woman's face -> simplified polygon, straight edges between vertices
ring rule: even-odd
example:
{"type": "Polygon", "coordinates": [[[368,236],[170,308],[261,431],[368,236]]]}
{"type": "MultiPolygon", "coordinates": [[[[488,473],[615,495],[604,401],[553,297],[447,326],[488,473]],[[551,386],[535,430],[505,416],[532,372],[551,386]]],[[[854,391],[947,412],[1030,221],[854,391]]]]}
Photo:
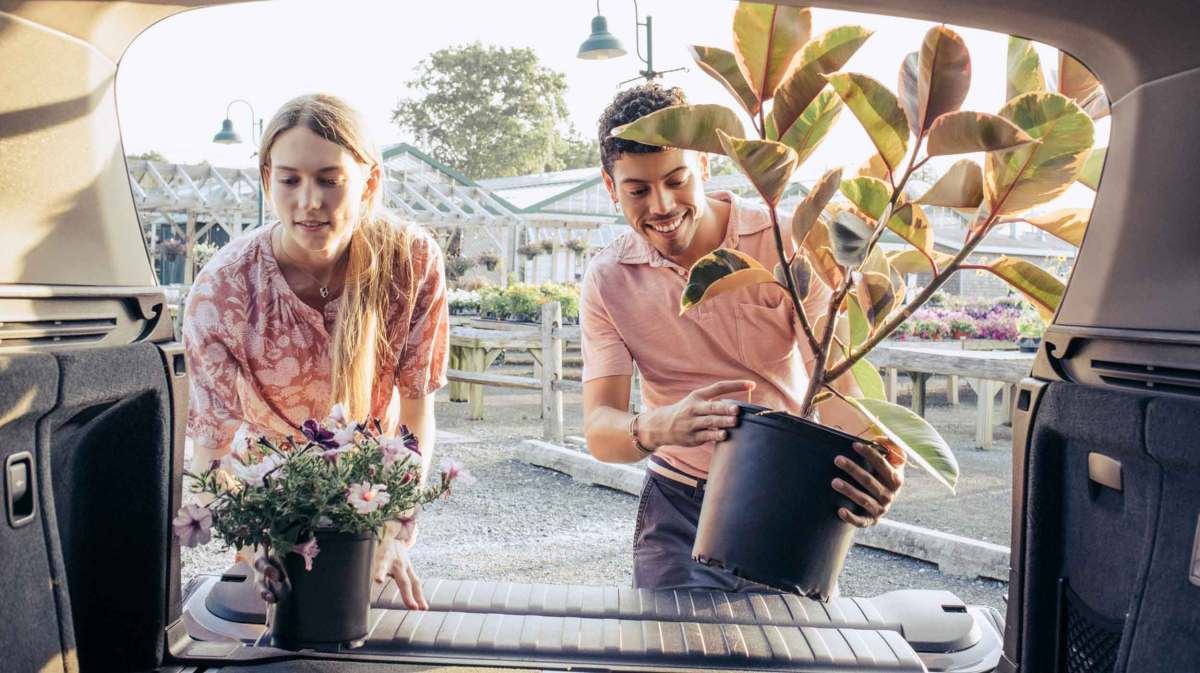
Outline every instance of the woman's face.
{"type": "Polygon", "coordinates": [[[305,127],[294,127],[280,134],[271,147],[267,175],[271,205],[283,225],[285,234],[298,246],[311,252],[335,255],[343,249],[378,183],[379,168],[371,169],[358,163],[353,155],[342,146],[324,139],[305,127]]]}

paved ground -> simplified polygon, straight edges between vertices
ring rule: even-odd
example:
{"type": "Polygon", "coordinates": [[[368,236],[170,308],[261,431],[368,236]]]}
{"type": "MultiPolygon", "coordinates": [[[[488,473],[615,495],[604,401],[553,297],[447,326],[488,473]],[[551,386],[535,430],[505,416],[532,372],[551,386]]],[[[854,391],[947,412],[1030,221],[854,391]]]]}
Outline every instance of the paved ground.
{"type": "MultiPolygon", "coordinates": [[[[527,465],[511,458],[512,449],[523,439],[541,436],[540,399],[537,393],[513,392],[487,388],[487,418],[483,421],[465,421],[467,404],[449,403],[446,389],[438,395],[437,413],[441,429],[473,439],[466,443],[444,443],[437,452],[462,460],[480,481],[473,487],[459,492],[424,515],[414,556],[421,576],[455,579],[485,578],[510,581],[628,585],[631,579],[631,545],[637,498],[624,493],[580,484],[561,474],[527,465]]],[[[930,386],[928,416],[955,448],[963,473],[957,497],[924,476],[912,472],[892,519],[1008,545],[1010,438],[1007,427],[997,431],[996,449],[985,453],[972,448],[974,398],[964,387],[961,407],[946,407],[943,390],[935,383],[930,386]]],[[[856,546],[848,559],[841,581],[843,594],[869,596],[897,589],[932,588],[951,590],[968,602],[987,604],[1003,610],[1007,585],[1001,582],[945,576],[932,564],[856,546]]],[[[231,556],[212,545],[198,550],[185,550],[185,578],[223,568],[231,556]]],[[[581,434],[580,405],[578,395],[566,395],[566,433],[581,434]]],[[[521,374],[520,367],[508,365],[502,373],[521,374]]]]}

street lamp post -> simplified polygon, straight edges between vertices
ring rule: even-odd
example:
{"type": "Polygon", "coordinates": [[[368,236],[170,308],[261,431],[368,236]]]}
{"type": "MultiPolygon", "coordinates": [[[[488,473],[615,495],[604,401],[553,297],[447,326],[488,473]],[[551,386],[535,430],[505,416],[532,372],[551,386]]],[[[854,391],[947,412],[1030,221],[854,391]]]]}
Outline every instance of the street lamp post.
{"type": "MultiPolygon", "coordinates": [[[[591,35],[581,44],[576,57],[587,60],[599,60],[620,57],[627,53],[620,41],[607,30],[607,18],[600,14],[599,0],[597,0],[597,14],[591,21],[591,35]]],[[[656,71],[653,66],[652,21],[652,17],[648,15],[643,23],[640,19],[640,14],[637,4],[637,0],[633,0],[635,11],[635,47],[638,57],[645,65],[645,69],[639,71],[639,75],[649,81],[668,73],[687,70],[683,67],[664,71],[656,71]],[[646,57],[642,56],[640,46],[640,30],[643,26],[646,31],[646,57]]],[[[634,78],[621,83],[623,85],[638,78],[634,78]]]]}
{"type": "MultiPolygon", "coordinates": [[[[257,117],[251,104],[243,99],[235,99],[228,104],[225,117],[222,122],[221,130],[213,136],[213,142],[220,144],[241,144],[242,138],[236,133],[229,114],[231,107],[236,103],[244,103],[250,110],[250,129],[253,134],[257,125],[256,144],[261,138],[263,127],[263,120],[257,117]]],[[[264,206],[262,177],[260,172],[257,192],[258,196],[258,227],[262,226],[264,222],[264,206]]],[[[256,152],[250,156],[255,156],[256,152]]]]}

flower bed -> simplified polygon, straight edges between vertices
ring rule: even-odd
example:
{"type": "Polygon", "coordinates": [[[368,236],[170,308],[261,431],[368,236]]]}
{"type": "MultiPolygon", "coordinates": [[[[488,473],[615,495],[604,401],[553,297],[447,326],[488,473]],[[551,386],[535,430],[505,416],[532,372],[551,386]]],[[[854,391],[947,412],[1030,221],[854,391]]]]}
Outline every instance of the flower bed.
{"type": "Polygon", "coordinates": [[[939,305],[930,305],[916,311],[896,332],[896,337],[901,340],[941,340],[966,338],[1010,342],[1021,336],[1039,337],[1044,326],[1033,307],[1021,300],[1006,297],[995,300],[945,300],[939,305]]]}
{"type": "Polygon", "coordinates": [[[523,322],[540,321],[541,306],[549,301],[558,301],[561,306],[565,323],[576,323],[579,316],[579,287],[574,284],[545,283],[541,285],[515,283],[506,288],[485,287],[473,291],[454,289],[449,291],[450,313],[458,315],[471,315],[478,314],[486,318],[523,322]]]}

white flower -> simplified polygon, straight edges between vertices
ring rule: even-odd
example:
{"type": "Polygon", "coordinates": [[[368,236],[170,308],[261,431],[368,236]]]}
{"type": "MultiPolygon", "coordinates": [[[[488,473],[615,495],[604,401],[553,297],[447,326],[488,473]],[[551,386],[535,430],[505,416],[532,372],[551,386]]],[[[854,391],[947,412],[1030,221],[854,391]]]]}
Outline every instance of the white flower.
{"type": "Polygon", "coordinates": [[[357,432],[357,425],[351,424],[334,432],[333,441],[337,443],[340,448],[352,448],[355,444],[355,436],[357,432]]]}
{"type": "Polygon", "coordinates": [[[347,423],[346,409],[343,404],[338,403],[334,405],[329,414],[323,422],[323,426],[330,429],[344,427],[347,423]]]}
{"type": "Polygon", "coordinates": [[[211,539],[212,517],[211,511],[204,507],[196,505],[186,505],[181,508],[172,522],[174,532],[183,546],[192,547],[208,543],[211,539]]]}
{"type": "Polygon", "coordinates": [[[255,438],[250,434],[248,423],[242,423],[238,428],[231,443],[231,453],[241,462],[246,463],[255,443],[255,438]]]}
{"type": "Polygon", "coordinates": [[[390,501],[390,496],[383,484],[371,484],[367,481],[360,484],[355,484],[350,487],[350,491],[347,497],[348,502],[354,507],[359,514],[369,514],[390,501]]]}
{"type": "Polygon", "coordinates": [[[238,460],[230,461],[229,465],[237,478],[248,485],[259,487],[263,486],[265,476],[279,466],[282,461],[278,455],[270,454],[260,462],[248,465],[238,460]]]}
{"type": "Polygon", "coordinates": [[[419,455],[411,449],[410,442],[402,437],[384,437],[379,442],[379,449],[383,456],[383,463],[385,467],[390,466],[397,461],[410,454],[415,455],[419,455]]]}

